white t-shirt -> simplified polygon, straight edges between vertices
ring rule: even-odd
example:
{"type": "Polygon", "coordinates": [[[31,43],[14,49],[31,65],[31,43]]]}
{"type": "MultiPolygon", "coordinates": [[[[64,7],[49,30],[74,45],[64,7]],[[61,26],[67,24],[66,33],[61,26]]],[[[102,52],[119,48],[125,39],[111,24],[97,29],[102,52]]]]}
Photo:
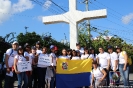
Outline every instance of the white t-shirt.
{"type": "MultiPolygon", "coordinates": [[[[8,55],[9,56],[9,59],[8,59],[8,65],[9,65],[9,67],[11,68],[13,65],[14,64],[14,58],[16,55],[18,55],[17,51],[14,50],[13,49],[9,49],[6,51],[6,55],[8,55]],[[12,52],[12,50],[14,51],[12,52]],[[11,54],[12,53],[12,54],[11,54]],[[10,54],[11,54],[11,55],[10,54]]],[[[6,67],[6,66],[5,66],[6,67]]]]}
{"type": "Polygon", "coordinates": [[[55,53],[51,53],[50,56],[53,57],[53,66],[56,66],[56,57],[55,53]]]}
{"type": "Polygon", "coordinates": [[[26,58],[21,55],[16,55],[15,58],[16,60],[17,58],[18,62],[26,61],[26,58]]]}
{"type": "MultiPolygon", "coordinates": [[[[38,59],[42,57],[49,57],[49,55],[47,54],[40,53],[40,56],[39,54],[38,59]]],[[[38,64],[37,67],[46,68],[48,66],[38,64]]]]}
{"type": "Polygon", "coordinates": [[[123,51],[117,55],[119,56],[118,60],[119,58],[119,64],[124,64],[125,63],[124,54],[126,54],[126,51],[123,51]]]}
{"type": "Polygon", "coordinates": [[[36,50],[37,55],[38,54],[43,52],[40,50],[36,50]]]}
{"type": "Polygon", "coordinates": [[[77,49],[76,51],[80,51],[80,55],[83,55],[84,53],[84,49],[82,48],[79,50],[77,49]]]}
{"type": "Polygon", "coordinates": [[[103,68],[101,67],[97,67],[96,71],[94,68],[92,71],[92,73],[96,79],[99,79],[103,77],[103,73],[102,72],[103,68]]]}
{"type": "Polygon", "coordinates": [[[71,58],[71,55],[66,55],[70,58],[71,58]]]}
{"type": "Polygon", "coordinates": [[[33,53],[28,54],[30,55],[32,60],[36,57],[35,56],[33,53]]]}
{"type": "MultiPolygon", "coordinates": [[[[118,60],[118,56],[116,52],[114,52],[110,54],[111,62],[111,69],[114,70],[115,66],[115,61],[118,60]]],[[[116,69],[118,69],[118,64],[117,67],[116,69]]]]}
{"type": "Polygon", "coordinates": [[[87,54],[83,55],[85,54],[81,55],[81,59],[86,59],[91,58],[92,59],[89,54],[87,54]]]}
{"type": "Polygon", "coordinates": [[[108,66],[108,60],[110,59],[110,55],[106,52],[102,53],[99,53],[97,57],[98,57],[100,66],[103,68],[107,68],[108,66]]]}
{"type": "Polygon", "coordinates": [[[32,58],[29,54],[28,52],[24,52],[24,57],[29,57],[29,60],[32,65],[32,58]]]}
{"type": "Polygon", "coordinates": [[[91,58],[95,61],[96,61],[97,55],[96,53],[94,57],[94,54],[90,54],[89,58],[91,58]]]}
{"type": "Polygon", "coordinates": [[[76,56],[73,56],[71,60],[80,60],[80,57],[76,56]]]}
{"type": "Polygon", "coordinates": [[[59,59],[71,59],[67,56],[59,56],[59,59]]]}

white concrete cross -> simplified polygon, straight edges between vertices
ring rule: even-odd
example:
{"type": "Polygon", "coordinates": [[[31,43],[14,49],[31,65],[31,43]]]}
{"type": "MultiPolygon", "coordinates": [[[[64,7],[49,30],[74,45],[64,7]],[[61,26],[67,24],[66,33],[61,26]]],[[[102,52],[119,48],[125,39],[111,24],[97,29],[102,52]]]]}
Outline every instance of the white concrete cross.
{"type": "Polygon", "coordinates": [[[75,8],[77,8],[76,4],[76,0],[69,0],[69,11],[63,14],[50,16],[43,17],[43,23],[46,24],[51,24],[55,23],[64,22],[68,23],[70,26],[70,48],[72,49],[76,49],[76,44],[78,41],[78,29],[77,27],[79,22],[86,20],[94,19],[99,18],[105,18],[107,16],[107,12],[106,9],[97,10],[91,11],[87,11],[81,12],[83,11],[79,11],[75,8]]]}

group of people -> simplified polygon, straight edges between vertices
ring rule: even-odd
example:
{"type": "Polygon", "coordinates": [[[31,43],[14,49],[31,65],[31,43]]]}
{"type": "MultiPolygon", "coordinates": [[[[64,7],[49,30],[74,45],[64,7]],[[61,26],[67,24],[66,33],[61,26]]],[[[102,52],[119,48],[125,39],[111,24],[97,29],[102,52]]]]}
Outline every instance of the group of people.
{"type": "MultiPolygon", "coordinates": [[[[99,54],[97,54],[95,53],[95,49],[91,47],[89,48],[85,47],[81,48],[80,43],[76,43],[77,50],[76,48],[75,50],[69,49],[62,49],[62,54],[60,55],[57,54],[58,50],[58,47],[54,45],[52,45],[49,47],[41,47],[41,45],[39,41],[38,42],[37,41],[35,46],[30,46],[27,42],[24,46],[24,47],[18,45],[20,44],[16,41],[12,43],[12,48],[11,48],[6,51],[4,60],[5,64],[4,63],[5,75],[4,88],[14,88],[14,81],[15,75],[17,76],[18,84],[18,88],[46,88],[46,86],[50,88],[55,88],[56,86],[56,75],[55,77],[56,71],[56,60],[60,58],[63,59],[78,60],[83,59],[81,60],[87,59],[91,59],[93,60],[92,71],[92,76],[91,85],[90,87],[94,86],[93,84],[95,84],[95,87],[96,88],[101,85],[104,85],[109,86],[109,71],[113,71],[115,72],[119,70],[123,80],[124,86],[128,86],[129,84],[129,65],[127,61],[128,57],[126,51],[122,51],[121,47],[116,46],[116,52],[115,52],[113,47],[112,46],[108,46],[108,52],[105,52],[103,48],[99,46],[99,54]],[[28,61],[31,63],[32,69],[31,71],[19,72],[16,64],[23,61],[28,61]],[[41,57],[50,57],[52,62],[51,66],[49,66],[38,64],[38,59],[41,57]],[[48,53],[48,49],[50,49],[50,53],[48,53]]],[[[85,85],[85,88],[90,88],[87,86],[85,85]]]]}

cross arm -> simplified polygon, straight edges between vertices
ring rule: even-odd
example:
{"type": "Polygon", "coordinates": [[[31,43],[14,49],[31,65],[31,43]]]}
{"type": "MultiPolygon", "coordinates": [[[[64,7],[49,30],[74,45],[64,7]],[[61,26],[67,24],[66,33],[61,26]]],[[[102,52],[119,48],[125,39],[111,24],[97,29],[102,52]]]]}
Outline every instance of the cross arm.
{"type": "Polygon", "coordinates": [[[99,10],[89,11],[82,12],[80,11],[78,12],[80,16],[79,17],[78,22],[80,22],[84,20],[89,20],[94,19],[103,18],[107,17],[107,10],[105,9],[101,9],[103,10],[99,10]]]}
{"type": "Polygon", "coordinates": [[[43,17],[43,23],[46,24],[61,23],[62,22],[69,23],[69,22],[63,15],[65,14],[63,14],[59,15],[49,16],[43,17]]]}

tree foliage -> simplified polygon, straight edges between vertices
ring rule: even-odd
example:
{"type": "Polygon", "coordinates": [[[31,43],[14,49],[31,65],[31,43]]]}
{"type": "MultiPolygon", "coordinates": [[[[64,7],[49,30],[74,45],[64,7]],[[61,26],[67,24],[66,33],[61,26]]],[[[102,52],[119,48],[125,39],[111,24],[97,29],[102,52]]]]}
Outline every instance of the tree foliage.
{"type": "Polygon", "coordinates": [[[109,34],[109,31],[108,30],[104,31],[100,31],[100,33],[97,28],[93,27],[91,27],[91,31],[97,32],[99,35],[95,40],[91,34],[91,40],[89,43],[88,40],[89,42],[88,29],[83,26],[82,25],[79,29],[78,33],[79,35],[79,42],[80,42],[82,46],[87,46],[88,48],[90,47],[94,47],[96,52],[98,53],[98,49],[100,45],[101,46],[105,49],[106,52],[107,50],[107,46],[110,45],[114,47],[115,49],[115,46],[119,46],[123,48],[122,49],[126,51],[128,55],[128,56],[133,58],[133,45],[131,44],[126,43],[126,41],[125,41],[121,38],[120,38],[116,35],[112,36],[110,39],[108,38],[109,34]]]}
{"type": "Polygon", "coordinates": [[[50,33],[46,33],[41,35],[37,34],[34,32],[30,33],[30,32],[25,33],[27,34],[20,33],[17,37],[17,41],[18,39],[19,44],[23,46],[25,43],[29,43],[31,46],[35,46],[35,44],[38,40],[39,41],[41,42],[41,46],[45,46],[49,48],[51,44],[52,45],[56,45],[59,49],[60,52],[62,48],[68,48],[70,47],[59,42],[52,38],[51,34],[50,33]]]}

